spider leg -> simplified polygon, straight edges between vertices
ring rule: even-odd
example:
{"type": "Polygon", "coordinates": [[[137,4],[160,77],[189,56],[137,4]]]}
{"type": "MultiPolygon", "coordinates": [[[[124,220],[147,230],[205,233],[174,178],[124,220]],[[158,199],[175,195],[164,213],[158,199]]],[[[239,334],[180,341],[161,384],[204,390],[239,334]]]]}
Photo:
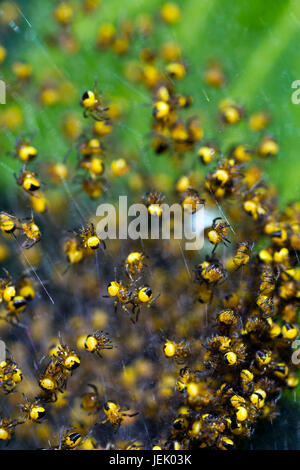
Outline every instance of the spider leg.
{"type": "Polygon", "coordinates": [[[138,307],[136,314],[135,322],[137,322],[139,317],[140,311],[140,307],[138,307]]]}
{"type": "Polygon", "coordinates": [[[212,227],[216,226],[215,225],[215,222],[218,220],[222,220],[222,218],[221,217],[217,217],[213,219],[212,223],[212,227]]]}
{"type": "Polygon", "coordinates": [[[98,390],[96,386],[92,384],[87,384],[89,387],[93,389],[96,394],[98,394],[98,390]]]}
{"type": "Polygon", "coordinates": [[[151,305],[153,303],[160,297],[160,294],[158,294],[158,295],[151,299],[149,304],[151,305]]]}
{"type": "Polygon", "coordinates": [[[123,413],[123,416],[129,417],[133,417],[138,415],[139,413],[140,412],[136,412],[131,414],[125,413],[123,411],[122,415],[123,413]]]}
{"type": "Polygon", "coordinates": [[[213,249],[212,252],[212,256],[214,254],[216,249],[218,245],[219,244],[215,244],[213,249]]]}
{"type": "MultiPolygon", "coordinates": [[[[127,314],[132,323],[135,324],[135,320],[133,319],[131,314],[128,309],[127,309],[125,305],[122,305],[122,308],[127,314]]],[[[134,309],[133,312],[134,314],[134,309]]]]}

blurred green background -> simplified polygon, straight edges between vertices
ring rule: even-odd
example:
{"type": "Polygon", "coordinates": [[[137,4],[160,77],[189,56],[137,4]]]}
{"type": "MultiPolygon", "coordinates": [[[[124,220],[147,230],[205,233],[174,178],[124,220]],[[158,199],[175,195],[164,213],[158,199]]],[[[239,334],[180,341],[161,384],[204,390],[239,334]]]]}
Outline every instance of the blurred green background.
{"type": "MultiPolygon", "coordinates": [[[[276,159],[266,163],[266,175],[278,186],[282,203],[294,199],[299,191],[299,180],[300,162],[298,156],[298,149],[300,138],[300,105],[291,104],[292,82],[300,77],[299,45],[300,35],[300,2],[283,0],[238,0],[176,0],[182,10],[181,22],[173,26],[160,25],[156,30],[151,42],[158,45],[164,40],[175,40],[179,42],[189,66],[189,73],[180,88],[192,94],[195,100],[195,109],[206,116],[203,125],[206,138],[218,138],[224,151],[232,143],[242,139],[250,143],[257,140],[257,136],[250,132],[243,123],[235,128],[223,130],[221,136],[216,126],[216,107],[221,98],[230,96],[245,105],[248,113],[262,109],[269,111],[273,117],[269,130],[280,141],[280,154],[276,159]],[[228,81],[226,86],[220,90],[213,90],[206,85],[203,79],[204,66],[210,58],[220,60],[224,66],[228,81]]],[[[150,117],[149,96],[142,86],[133,86],[123,78],[124,65],[130,57],[135,58],[143,44],[136,41],[127,57],[120,58],[108,52],[99,52],[95,46],[96,33],[100,25],[107,22],[119,23],[122,19],[129,18],[133,19],[142,12],[157,14],[159,7],[163,4],[162,0],[130,0],[123,2],[116,0],[102,0],[101,5],[92,15],[83,15],[78,1],[74,3],[78,8],[73,28],[74,34],[80,41],[80,51],[73,55],[63,54],[56,46],[47,46],[44,36],[56,30],[53,15],[54,1],[19,0],[20,16],[17,32],[13,27],[1,32],[1,40],[8,49],[8,57],[0,69],[0,76],[9,84],[12,79],[11,65],[13,61],[22,59],[31,63],[37,81],[45,76],[47,69],[51,74],[55,70],[75,86],[76,100],[72,103],[41,109],[36,104],[36,90],[26,89],[15,98],[24,112],[24,122],[21,127],[21,131],[36,131],[35,144],[39,147],[41,156],[61,159],[69,144],[61,136],[59,125],[61,118],[68,109],[80,111],[78,102],[83,91],[93,86],[94,77],[98,76],[99,86],[104,95],[123,96],[129,100],[130,105],[126,123],[119,130],[126,149],[140,152],[143,163],[155,173],[170,166],[167,156],[150,163],[151,151],[145,150],[150,117]]],[[[2,131],[0,159],[11,168],[16,164],[5,156],[5,151],[12,148],[15,137],[2,131]]],[[[1,167],[1,189],[11,188],[14,179],[6,174],[9,170],[1,167]]],[[[7,106],[15,100],[8,94],[7,106]]],[[[5,109],[1,105],[0,114],[5,109]]]]}

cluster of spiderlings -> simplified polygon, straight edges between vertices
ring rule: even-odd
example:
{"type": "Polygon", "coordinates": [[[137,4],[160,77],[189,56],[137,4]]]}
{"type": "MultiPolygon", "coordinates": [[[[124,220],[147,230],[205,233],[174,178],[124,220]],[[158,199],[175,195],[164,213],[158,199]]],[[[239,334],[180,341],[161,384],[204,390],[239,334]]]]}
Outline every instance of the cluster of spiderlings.
{"type": "Polygon", "coordinates": [[[14,390],[17,384],[22,381],[22,373],[15,362],[11,359],[7,359],[9,360],[0,362],[0,385],[1,389],[4,393],[8,393],[14,390]]]}
{"type": "Polygon", "coordinates": [[[93,223],[90,224],[77,230],[74,230],[74,237],[69,238],[65,241],[64,248],[64,252],[66,253],[68,261],[72,264],[80,262],[83,259],[93,254],[93,252],[99,248],[105,249],[105,245],[104,241],[99,238],[96,233],[93,223]]]}
{"type": "Polygon", "coordinates": [[[107,287],[108,297],[115,298],[114,305],[116,311],[118,304],[121,304],[122,310],[126,312],[133,323],[137,322],[141,307],[142,306],[147,306],[148,308],[158,299],[159,295],[153,297],[152,289],[147,285],[145,285],[145,282],[141,283],[142,273],[144,266],[144,261],[145,255],[141,252],[131,252],[127,257],[124,263],[124,266],[126,274],[129,278],[129,282],[119,281],[111,281],[107,287]]]}
{"type": "Polygon", "coordinates": [[[77,368],[80,364],[80,359],[78,355],[66,345],[59,345],[50,351],[50,362],[42,373],[39,379],[39,385],[42,390],[42,399],[49,401],[57,401],[57,392],[63,392],[67,385],[67,381],[71,372],[77,368]]]}
{"type": "MultiPolygon", "coordinates": [[[[236,438],[250,436],[255,422],[261,417],[272,419],[277,413],[276,403],[283,387],[295,387],[299,381],[290,366],[291,345],[298,333],[296,325],[297,287],[298,272],[296,254],[292,244],[292,227],[297,221],[297,204],[291,204],[282,216],[269,213],[256,228],[269,235],[271,239],[271,247],[250,256],[255,242],[240,242],[234,256],[226,257],[225,263],[229,272],[227,280],[221,285],[222,278],[215,274],[224,266],[217,261],[209,260],[196,267],[196,278],[199,283],[213,284],[217,287],[212,293],[223,300],[223,309],[214,314],[215,326],[203,344],[203,362],[195,358],[197,369],[185,367],[181,370],[176,389],[184,393],[184,405],[174,422],[171,436],[184,447],[218,447],[222,449],[232,447],[236,438]],[[247,286],[237,273],[242,266],[248,271],[247,286]],[[229,275],[235,289],[228,292],[229,275]],[[260,274],[257,279],[255,272],[260,274]]],[[[180,352],[180,347],[168,341],[165,345],[165,353],[168,358],[180,352]]],[[[201,301],[206,303],[207,299],[201,297],[201,301]]],[[[213,237],[213,242],[220,241],[213,237]]]]}
{"type": "Polygon", "coordinates": [[[30,277],[24,274],[20,277],[15,286],[8,272],[4,268],[5,277],[0,279],[0,284],[1,302],[5,305],[5,309],[3,318],[7,321],[14,323],[20,321],[20,315],[26,308],[29,302],[34,299],[35,293],[34,286],[30,277]]]}
{"type": "Polygon", "coordinates": [[[39,241],[41,236],[39,227],[35,223],[33,217],[21,219],[7,213],[1,211],[0,216],[0,229],[3,233],[12,235],[17,241],[16,233],[20,234],[24,242],[20,245],[22,249],[23,248],[29,248],[39,241]]]}
{"type": "MultiPolygon", "coordinates": [[[[120,137],[118,122],[123,118],[120,103],[100,94],[97,83],[91,88],[96,72],[92,65],[85,91],[72,88],[59,74],[40,80],[29,63],[13,62],[14,90],[30,90],[30,83],[35,86],[32,98],[46,115],[51,106],[68,104],[73,109],[64,115],[60,137],[72,142],[68,153],[51,157],[51,137],[45,136],[46,157],[34,142],[36,138],[28,128],[11,143],[6,166],[18,165],[11,198],[0,211],[0,262],[6,269],[0,281],[0,338],[6,342],[8,358],[0,362],[0,393],[5,394],[5,406],[0,417],[0,440],[16,448],[85,449],[227,449],[250,437],[260,419],[272,420],[278,413],[278,401],[283,390],[298,386],[297,369],[291,362],[292,344],[298,334],[297,318],[300,295],[300,269],[297,262],[300,245],[300,203],[295,202],[280,213],[275,189],[264,181],[262,170],[253,160],[274,158],[280,149],[274,137],[264,132],[270,118],[264,111],[250,115],[249,126],[259,137],[256,146],[241,142],[227,149],[219,142],[204,139],[205,126],[193,110],[193,97],[178,90],[189,69],[178,44],[168,41],[155,48],[151,42],[157,28],[168,27],[180,20],[180,8],[173,2],[163,3],[154,17],[147,13],[118,25],[104,24],[100,26],[94,46],[98,53],[123,55],[124,79],[130,87],[145,85],[153,110],[143,107],[149,123],[144,140],[153,151],[150,162],[152,171],[160,158],[167,158],[165,173],[152,175],[148,168],[139,169],[145,149],[141,147],[139,156],[128,153],[120,137]],[[205,230],[205,245],[201,251],[184,251],[178,240],[102,240],[97,233],[94,200],[107,202],[119,193],[128,194],[133,202],[144,202],[150,219],[162,217],[165,203],[179,202],[183,211],[195,212],[203,204],[210,220],[205,230]]],[[[80,53],[80,42],[76,35],[78,11],[73,1],[58,0],[53,8],[54,33],[44,39],[64,55],[80,53]]],[[[246,111],[239,103],[227,98],[219,103],[217,125],[227,129],[246,119],[246,111]]],[[[212,61],[203,73],[206,84],[217,89],[227,83],[222,65],[212,61]]],[[[0,124],[7,130],[16,130],[22,119],[18,110],[12,107],[0,114],[0,124]]],[[[97,11],[98,0],[83,0],[80,12],[86,15],[97,11]]],[[[0,62],[7,60],[5,47],[0,46],[0,62]]]]}

